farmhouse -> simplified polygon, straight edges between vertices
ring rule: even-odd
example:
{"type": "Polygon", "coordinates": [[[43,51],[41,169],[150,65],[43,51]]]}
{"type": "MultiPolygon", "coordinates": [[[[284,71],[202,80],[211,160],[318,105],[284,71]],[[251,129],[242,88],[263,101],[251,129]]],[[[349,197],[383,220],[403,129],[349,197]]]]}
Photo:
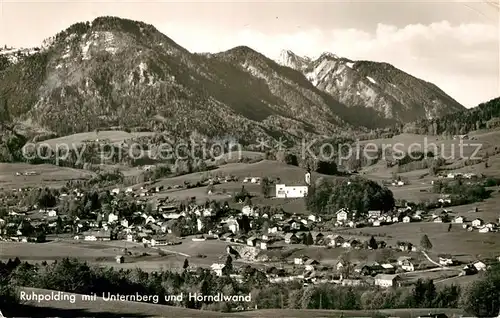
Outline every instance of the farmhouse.
{"type": "Polygon", "coordinates": [[[372,210],[368,211],[368,217],[371,218],[376,219],[374,218],[379,218],[381,215],[381,211],[377,210],[372,210]]]}
{"type": "Polygon", "coordinates": [[[312,271],[314,270],[316,265],[319,265],[319,262],[313,259],[309,259],[304,262],[306,272],[307,271],[312,271]]]}
{"type": "Polygon", "coordinates": [[[253,247],[255,247],[256,246],[258,242],[258,238],[254,236],[252,236],[247,239],[247,245],[253,247]]]}
{"type": "Polygon", "coordinates": [[[159,235],[154,237],[153,237],[150,242],[151,242],[151,246],[157,246],[168,245],[169,240],[167,235],[159,235]]]}
{"type": "Polygon", "coordinates": [[[410,223],[411,222],[411,218],[409,216],[405,216],[404,218],[403,216],[402,222],[405,223],[410,223]]]}
{"type": "Polygon", "coordinates": [[[287,186],[284,184],[277,184],[276,187],[276,198],[297,198],[306,197],[308,192],[308,187],[306,186],[287,186]]]}
{"type": "Polygon", "coordinates": [[[480,261],[478,261],[473,264],[473,265],[476,269],[478,271],[485,271],[487,268],[486,264],[480,261]]]}
{"type": "Polygon", "coordinates": [[[450,256],[452,255],[442,254],[438,256],[439,258],[439,264],[442,265],[446,266],[447,265],[453,265],[454,263],[454,259],[450,256]]]}
{"type": "Polygon", "coordinates": [[[225,264],[215,263],[214,262],[211,266],[211,268],[215,273],[219,277],[223,275],[223,269],[225,266],[225,264]]]}
{"type": "Polygon", "coordinates": [[[375,285],[378,286],[383,287],[387,287],[400,286],[401,284],[401,279],[399,275],[397,275],[379,274],[375,276],[375,285]]]}
{"type": "Polygon", "coordinates": [[[313,239],[314,244],[318,245],[322,244],[322,243],[324,239],[324,235],[320,232],[311,232],[311,235],[313,239]]]}
{"type": "Polygon", "coordinates": [[[348,217],[348,213],[347,209],[343,208],[336,212],[336,215],[337,221],[347,221],[348,217]]]}
{"type": "Polygon", "coordinates": [[[457,223],[461,224],[464,223],[465,220],[464,217],[460,216],[458,216],[453,219],[453,223],[457,223]]]}
{"type": "Polygon", "coordinates": [[[303,265],[305,261],[306,263],[307,259],[307,258],[303,256],[302,257],[298,257],[294,258],[294,264],[297,265],[303,265]]]}
{"type": "Polygon", "coordinates": [[[260,244],[260,249],[265,250],[267,250],[267,242],[265,241],[261,241],[260,244]]]}
{"type": "Polygon", "coordinates": [[[477,218],[471,222],[471,224],[472,226],[477,228],[482,226],[484,223],[484,221],[482,219],[478,218],[477,218]]]}
{"type": "Polygon", "coordinates": [[[111,240],[111,232],[109,231],[88,231],[83,234],[84,236],[84,240],[89,241],[107,241],[111,240]]]}
{"type": "Polygon", "coordinates": [[[340,246],[345,243],[343,242],[345,241],[343,237],[339,235],[328,235],[328,237],[327,237],[329,240],[328,245],[338,247],[336,246],[340,246]]]}

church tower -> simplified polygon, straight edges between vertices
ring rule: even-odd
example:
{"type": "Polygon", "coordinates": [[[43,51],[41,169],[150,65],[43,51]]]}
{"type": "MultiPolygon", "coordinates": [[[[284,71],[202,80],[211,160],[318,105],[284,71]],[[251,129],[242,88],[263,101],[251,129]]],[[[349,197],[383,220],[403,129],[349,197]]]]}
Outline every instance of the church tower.
{"type": "Polygon", "coordinates": [[[305,174],[305,183],[309,186],[311,183],[311,176],[310,169],[308,168],[306,173],[305,174]]]}

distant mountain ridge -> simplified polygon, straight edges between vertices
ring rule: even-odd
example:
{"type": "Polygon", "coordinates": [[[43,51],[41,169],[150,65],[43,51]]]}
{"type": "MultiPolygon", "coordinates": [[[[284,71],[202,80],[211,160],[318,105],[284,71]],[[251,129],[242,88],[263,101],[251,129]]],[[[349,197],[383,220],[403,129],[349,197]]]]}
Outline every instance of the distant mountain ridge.
{"type": "Polygon", "coordinates": [[[301,71],[308,80],[317,88],[328,93],[344,104],[350,106],[359,106],[373,109],[384,118],[406,123],[423,118],[430,119],[466,109],[464,107],[433,84],[414,77],[402,71],[387,63],[383,63],[367,61],[355,61],[326,52],[316,59],[296,55],[291,50],[283,50],[280,55],[278,62],[282,65],[301,71]]]}
{"type": "Polygon", "coordinates": [[[284,66],[243,45],[224,52],[212,54],[193,54],[149,24],[115,17],[101,17],[89,22],[75,24],[46,41],[41,49],[4,64],[0,69],[0,103],[4,121],[19,122],[61,135],[111,127],[120,127],[167,132],[176,135],[187,135],[194,131],[207,136],[229,136],[250,142],[262,137],[296,140],[308,136],[327,136],[367,130],[409,120],[415,116],[451,112],[462,106],[440,93],[438,88],[404,73],[405,78],[423,91],[421,95],[436,96],[436,109],[417,105],[415,87],[397,82],[403,92],[391,95],[368,79],[369,73],[387,88],[387,80],[369,70],[379,70],[384,76],[394,74],[400,76],[402,72],[387,65],[388,71],[375,62],[355,62],[326,53],[316,60],[299,57],[290,52],[283,55],[284,66]],[[408,99],[412,102],[400,103],[395,98],[408,99]],[[348,71],[348,63],[354,63],[353,72],[348,71]],[[354,89],[360,90],[361,97],[357,98],[354,89]],[[350,85],[339,85],[340,78],[350,85]]]}

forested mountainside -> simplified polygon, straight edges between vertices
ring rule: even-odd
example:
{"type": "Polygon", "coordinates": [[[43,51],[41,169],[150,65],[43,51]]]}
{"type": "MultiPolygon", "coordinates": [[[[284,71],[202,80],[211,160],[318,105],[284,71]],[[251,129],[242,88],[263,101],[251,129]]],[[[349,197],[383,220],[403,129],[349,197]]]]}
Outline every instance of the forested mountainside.
{"type": "Polygon", "coordinates": [[[413,78],[406,86],[399,82],[398,91],[407,91],[397,97],[405,101],[408,96],[422,98],[421,104],[414,101],[396,107],[374,106],[373,100],[390,100],[388,96],[368,98],[372,89],[382,93],[383,85],[375,85],[367,79],[368,73],[376,77],[378,68],[384,70],[378,78],[382,82],[382,75],[396,78],[400,71],[381,63],[355,62],[349,86],[367,88],[363,99],[350,99],[335,91],[319,73],[333,62],[331,55],[323,55],[321,60],[309,61],[304,71],[281,65],[248,47],[243,46],[215,54],[193,54],[149,24],[115,17],[100,17],[91,22],[77,23],[44,42],[42,47],[12,60],[7,54],[0,54],[0,99],[2,122],[15,122],[60,135],[113,127],[164,132],[185,137],[194,131],[209,137],[229,136],[244,141],[253,141],[260,137],[299,139],[306,136],[327,136],[360,132],[408,121],[416,116],[432,116],[453,111],[462,107],[450,98],[446,98],[437,87],[429,84],[423,90],[421,81],[413,78]],[[425,106],[429,95],[436,102],[433,110],[425,106]],[[415,94],[417,88],[423,92],[415,94]]]}
{"type": "Polygon", "coordinates": [[[430,120],[424,119],[405,125],[403,129],[404,132],[439,135],[455,135],[466,134],[471,131],[481,129],[491,129],[500,127],[500,98],[496,98],[481,104],[476,107],[430,120]]]}

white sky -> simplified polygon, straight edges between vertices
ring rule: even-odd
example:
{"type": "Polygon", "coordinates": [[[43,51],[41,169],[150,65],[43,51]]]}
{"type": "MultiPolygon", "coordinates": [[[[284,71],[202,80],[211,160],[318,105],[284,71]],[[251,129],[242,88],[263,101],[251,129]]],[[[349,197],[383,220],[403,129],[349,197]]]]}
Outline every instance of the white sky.
{"type": "Polygon", "coordinates": [[[282,49],[290,49],[298,54],[314,57],[326,51],[349,58],[388,62],[413,75],[434,83],[467,107],[471,107],[500,95],[500,58],[499,47],[500,11],[493,6],[480,1],[458,2],[451,0],[439,2],[394,0],[380,1],[373,0],[355,1],[247,1],[220,2],[200,1],[196,2],[136,1],[32,1],[0,0],[0,44],[25,47],[39,45],[43,39],[53,35],[75,22],[91,20],[99,16],[110,15],[139,20],[152,24],[179,44],[193,52],[218,52],[239,45],[246,45],[272,58],[276,58],[282,49]]]}

